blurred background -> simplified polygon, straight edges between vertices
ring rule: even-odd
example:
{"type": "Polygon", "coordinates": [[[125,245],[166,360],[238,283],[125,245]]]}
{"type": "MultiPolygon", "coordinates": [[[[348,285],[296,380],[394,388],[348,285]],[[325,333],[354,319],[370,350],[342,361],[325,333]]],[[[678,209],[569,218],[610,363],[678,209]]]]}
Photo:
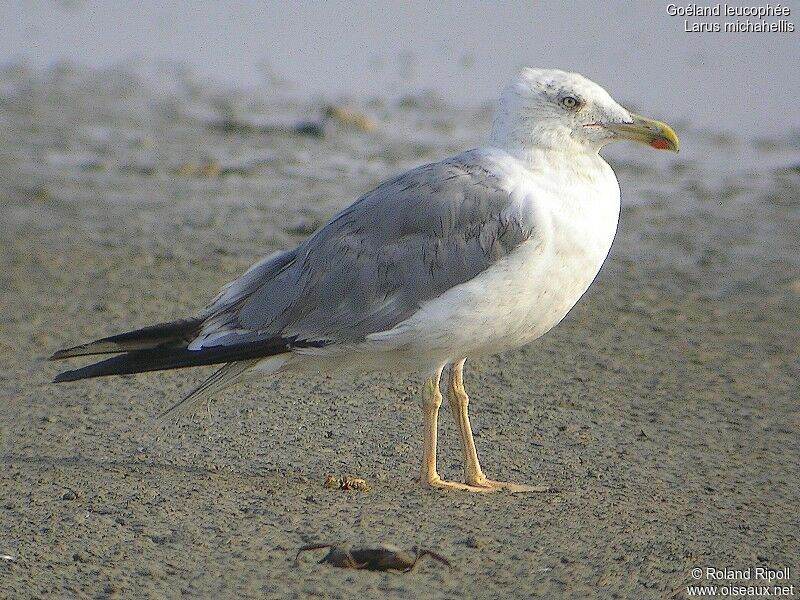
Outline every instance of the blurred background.
{"type": "Polygon", "coordinates": [[[800,105],[793,99],[800,86],[799,4],[789,17],[772,17],[794,22],[794,33],[685,33],[685,20],[721,22],[733,19],[669,16],[667,1],[553,2],[512,1],[497,3],[451,1],[402,3],[387,1],[274,2],[145,0],[140,2],[64,0],[28,0],[0,3],[0,57],[39,69],[68,61],[85,67],[104,68],[136,61],[151,65],[164,61],[186,67],[200,81],[273,91],[277,88],[304,97],[312,95],[383,99],[429,91],[448,101],[468,105],[495,99],[500,88],[520,66],[538,66],[580,71],[610,89],[614,96],[659,116],[689,123],[695,127],[750,136],[781,135],[800,125],[800,105]]]}

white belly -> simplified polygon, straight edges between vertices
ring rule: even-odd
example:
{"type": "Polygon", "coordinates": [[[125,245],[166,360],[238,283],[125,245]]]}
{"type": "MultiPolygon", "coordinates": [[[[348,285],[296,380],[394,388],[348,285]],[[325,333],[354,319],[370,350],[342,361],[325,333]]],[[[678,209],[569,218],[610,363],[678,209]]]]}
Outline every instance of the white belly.
{"type": "Polygon", "coordinates": [[[610,247],[610,239],[605,251],[590,252],[585,248],[564,248],[559,244],[537,246],[536,241],[531,241],[503,261],[471,281],[424,305],[422,310],[390,332],[371,337],[375,341],[385,341],[394,349],[406,348],[412,353],[428,354],[433,348],[440,349],[449,361],[464,356],[492,353],[523,345],[541,336],[561,321],[582,296],[596,276],[610,247]]]}

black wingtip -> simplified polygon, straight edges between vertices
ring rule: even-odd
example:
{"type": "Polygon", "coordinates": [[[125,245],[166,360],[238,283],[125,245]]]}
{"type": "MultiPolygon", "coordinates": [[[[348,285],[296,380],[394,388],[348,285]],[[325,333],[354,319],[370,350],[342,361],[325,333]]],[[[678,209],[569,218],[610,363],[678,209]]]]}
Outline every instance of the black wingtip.
{"type": "Polygon", "coordinates": [[[123,333],[106,337],[87,343],[59,350],[50,356],[48,360],[53,361],[82,356],[105,354],[113,354],[170,347],[184,348],[199,330],[204,318],[196,318],[179,320],[162,323],[123,333]]]}
{"type": "Polygon", "coordinates": [[[63,359],[68,357],[68,353],[70,349],[63,349],[54,353],[46,359],[49,361],[54,361],[63,359]]]}
{"type": "Polygon", "coordinates": [[[56,375],[52,381],[53,384],[65,382],[74,381],[78,379],[72,375],[73,371],[66,371],[56,375]]]}
{"type": "Polygon", "coordinates": [[[185,348],[157,348],[130,352],[79,368],[60,373],[53,379],[54,383],[58,383],[111,375],[121,375],[241,361],[264,358],[290,351],[295,348],[321,347],[329,343],[322,341],[297,341],[293,338],[274,338],[270,339],[228,346],[216,346],[195,350],[189,350],[185,348]]]}
{"type": "Polygon", "coordinates": [[[102,348],[96,352],[91,349],[96,346],[97,346],[106,340],[98,340],[94,342],[71,347],[59,350],[51,355],[48,359],[49,361],[53,361],[76,357],[86,355],[90,355],[98,353],[117,352],[122,351],[116,347],[112,350],[108,348],[102,348]]]}

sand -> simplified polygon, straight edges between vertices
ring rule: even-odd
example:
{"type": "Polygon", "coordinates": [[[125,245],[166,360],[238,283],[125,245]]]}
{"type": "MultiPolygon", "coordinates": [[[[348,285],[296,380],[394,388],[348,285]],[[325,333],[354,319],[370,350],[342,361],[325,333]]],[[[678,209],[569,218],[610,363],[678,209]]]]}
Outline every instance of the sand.
{"type": "MultiPolygon", "coordinates": [[[[7,73],[0,147],[0,324],[0,598],[458,598],[684,598],[692,577],[691,568],[792,567],[789,584],[800,586],[800,479],[798,203],[797,139],[756,145],[686,129],[683,155],[667,158],[640,146],[613,153],[625,201],[618,239],[597,281],[563,323],[531,346],[499,356],[468,361],[466,376],[479,453],[490,477],[554,486],[555,493],[478,495],[423,489],[414,483],[421,451],[419,378],[384,374],[343,379],[295,377],[240,386],[222,395],[207,417],[161,429],[153,418],[210,372],[210,368],[54,385],[48,383],[59,367],[42,359],[62,346],[196,312],[225,283],[266,253],[296,244],[325,219],[386,176],[480,142],[490,117],[486,109],[454,109],[424,100],[358,107],[380,123],[378,133],[339,128],[322,139],[281,134],[222,134],[203,127],[204,112],[219,106],[219,93],[165,95],[126,72],[7,73]],[[315,564],[325,551],[293,560],[300,545],[315,542],[415,545],[436,551],[453,562],[453,570],[425,559],[408,574],[353,571],[315,564]],[[325,489],[325,475],[346,473],[367,479],[371,492],[325,489]]],[[[445,477],[462,475],[457,437],[446,405],[441,418],[440,470],[445,477]]],[[[314,116],[314,107],[228,95],[236,110],[314,116]]]]}

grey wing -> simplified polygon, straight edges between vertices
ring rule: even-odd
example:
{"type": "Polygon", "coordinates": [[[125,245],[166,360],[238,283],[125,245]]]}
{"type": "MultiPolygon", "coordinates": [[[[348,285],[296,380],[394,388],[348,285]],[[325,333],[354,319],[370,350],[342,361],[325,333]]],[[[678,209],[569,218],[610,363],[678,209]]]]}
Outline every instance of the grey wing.
{"type": "Polygon", "coordinates": [[[391,180],[363,196],[296,249],[256,266],[230,285],[228,298],[213,304],[197,345],[238,344],[277,337],[325,343],[360,342],[371,333],[388,330],[411,316],[425,302],[439,296],[452,287],[472,279],[532,236],[534,227],[531,217],[520,211],[498,178],[475,157],[467,153],[452,159],[419,167],[391,180]]]}

